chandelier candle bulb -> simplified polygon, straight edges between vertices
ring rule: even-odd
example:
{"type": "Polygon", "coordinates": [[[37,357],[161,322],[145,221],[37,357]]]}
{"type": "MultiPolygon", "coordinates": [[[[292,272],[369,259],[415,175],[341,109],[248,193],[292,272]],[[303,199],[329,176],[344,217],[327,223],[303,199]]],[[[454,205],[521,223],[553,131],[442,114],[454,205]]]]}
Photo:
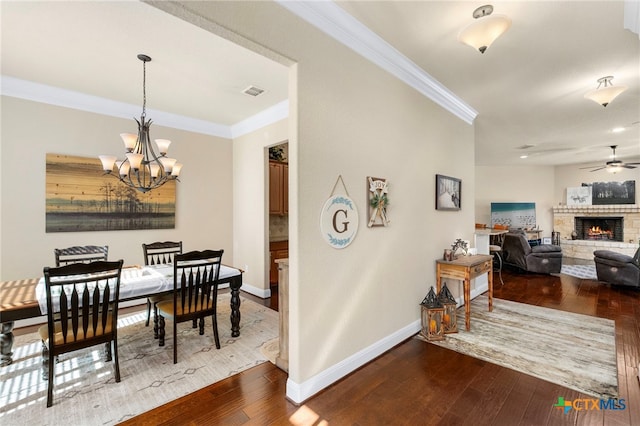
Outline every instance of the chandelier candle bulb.
{"type": "Polygon", "coordinates": [[[138,137],[136,134],[126,133],[121,133],[120,135],[124,143],[126,152],[132,152],[135,147],[138,137]]]}
{"type": "Polygon", "coordinates": [[[171,143],[171,141],[166,139],[156,139],[155,141],[159,151],[162,156],[165,156],[171,143]]]}
{"type": "Polygon", "coordinates": [[[161,157],[160,160],[164,168],[166,174],[172,173],[173,168],[176,162],[176,159],[172,158],[165,157],[161,157]]]}
{"type": "Polygon", "coordinates": [[[117,157],[108,155],[100,155],[99,158],[102,163],[103,169],[105,172],[110,173],[113,171],[113,167],[117,159],[117,157]]]}
{"type": "Polygon", "coordinates": [[[184,166],[180,163],[175,163],[172,170],[171,175],[177,177],[179,176],[181,169],[184,166]]]}

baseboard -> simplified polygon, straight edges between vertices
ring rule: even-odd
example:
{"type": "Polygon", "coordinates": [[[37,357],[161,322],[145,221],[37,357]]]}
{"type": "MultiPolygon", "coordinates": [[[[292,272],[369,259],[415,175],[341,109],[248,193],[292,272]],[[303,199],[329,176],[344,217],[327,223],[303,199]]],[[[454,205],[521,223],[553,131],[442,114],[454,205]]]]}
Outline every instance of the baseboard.
{"type": "Polygon", "coordinates": [[[419,319],[410,324],[355,354],[336,364],[307,380],[302,383],[297,383],[288,378],[286,388],[286,397],[295,404],[300,404],[320,391],[351,373],[357,369],[381,355],[400,343],[419,332],[421,328],[421,323],[419,319]]]}
{"type": "Polygon", "coordinates": [[[270,288],[266,289],[260,288],[255,287],[250,285],[245,282],[244,281],[241,287],[241,290],[263,299],[270,298],[271,296],[271,292],[270,288]]]}

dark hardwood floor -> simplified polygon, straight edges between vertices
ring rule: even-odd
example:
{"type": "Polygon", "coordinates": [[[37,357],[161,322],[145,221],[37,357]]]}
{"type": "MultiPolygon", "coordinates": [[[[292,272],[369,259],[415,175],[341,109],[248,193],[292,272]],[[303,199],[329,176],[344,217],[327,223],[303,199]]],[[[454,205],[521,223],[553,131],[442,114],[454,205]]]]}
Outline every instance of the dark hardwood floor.
{"type": "MultiPolygon", "coordinates": [[[[620,398],[625,400],[625,410],[571,410],[567,415],[553,406],[560,397],[570,400],[593,397],[415,339],[407,340],[299,406],[285,399],[286,373],[267,362],[127,421],[123,425],[219,425],[482,425],[640,425],[640,385],[636,375],[640,358],[640,291],[613,287],[602,283],[565,276],[526,274],[506,270],[503,274],[505,285],[496,284],[494,297],[615,320],[620,398]]],[[[263,300],[264,305],[270,306],[271,300],[263,300]]]]}

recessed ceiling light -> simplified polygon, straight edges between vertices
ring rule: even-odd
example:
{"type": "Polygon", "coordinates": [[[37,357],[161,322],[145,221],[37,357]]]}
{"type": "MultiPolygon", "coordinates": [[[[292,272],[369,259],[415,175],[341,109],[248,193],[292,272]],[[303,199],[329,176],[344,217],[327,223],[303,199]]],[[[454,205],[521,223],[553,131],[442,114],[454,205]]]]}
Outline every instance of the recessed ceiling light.
{"type": "Polygon", "coordinates": [[[522,155],[518,158],[524,159],[528,158],[528,155],[522,155]]]}
{"type": "Polygon", "coordinates": [[[625,131],[625,128],[623,127],[617,127],[612,129],[612,133],[620,133],[625,131]]]}

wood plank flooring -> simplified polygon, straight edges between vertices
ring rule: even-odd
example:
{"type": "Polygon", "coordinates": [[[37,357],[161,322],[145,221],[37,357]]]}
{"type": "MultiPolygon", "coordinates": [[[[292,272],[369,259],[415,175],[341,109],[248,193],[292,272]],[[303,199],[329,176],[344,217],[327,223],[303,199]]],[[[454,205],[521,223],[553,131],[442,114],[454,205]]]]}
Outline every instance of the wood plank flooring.
{"type": "MultiPolygon", "coordinates": [[[[123,425],[444,425],[640,425],[640,385],[636,376],[640,357],[640,291],[613,287],[602,283],[565,276],[551,276],[503,271],[504,287],[498,283],[494,291],[494,297],[615,320],[620,397],[625,400],[625,410],[571,410],[566,414],[553,406],[561,395],[568,401],[591,397],[563,387],[414,339],[407,340],[299,406],[285,399],[287,374],[269,363],[265,363],[127,421],[123,425]]],[[[271,306],[271,300],[264,300],[264,305],[271,306]]]]}

